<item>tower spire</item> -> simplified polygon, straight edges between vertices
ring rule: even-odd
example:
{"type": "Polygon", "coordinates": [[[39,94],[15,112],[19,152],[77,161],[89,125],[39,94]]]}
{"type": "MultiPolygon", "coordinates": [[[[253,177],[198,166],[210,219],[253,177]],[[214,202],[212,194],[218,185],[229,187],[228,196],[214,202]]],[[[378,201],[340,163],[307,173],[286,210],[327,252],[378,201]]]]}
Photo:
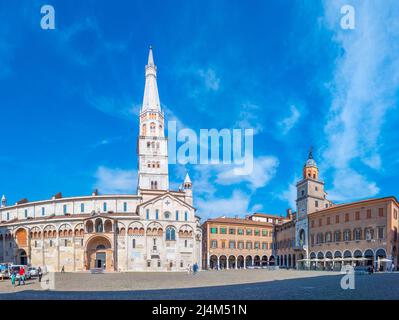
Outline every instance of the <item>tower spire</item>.
{"type": "Polygon", "coordinates": [[[149,52],[148,61],[147,65],[155,66],[154,61],[153,55],[152,46],[149,47],[149,52]]]}
{"type": "Polygon", "coordinates": [[[150,45],[148,58],[148,62],[145,68],[145,87],[142,107],[141,112],[147,111],[148,110],[161,111],[160,105],[160,101],[158,92],[157,81],[156,82],[157,72],[156,74],[157,69],[154,62],[152,46],[150,45]]]}
{"type": "Polygon", "coordinates": [[[313,159],[313,146],[310,146],[309,155],[308,156],[308,160],[311,159],[313,159]]]}

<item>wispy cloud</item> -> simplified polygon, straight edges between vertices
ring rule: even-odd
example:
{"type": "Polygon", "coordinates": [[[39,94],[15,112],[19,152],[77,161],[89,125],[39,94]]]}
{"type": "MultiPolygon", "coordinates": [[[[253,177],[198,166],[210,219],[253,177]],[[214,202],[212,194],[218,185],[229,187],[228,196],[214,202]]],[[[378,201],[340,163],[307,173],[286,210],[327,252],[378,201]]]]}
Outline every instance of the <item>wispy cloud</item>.
{"type": "Polygon", "coordinates": [[[119,194],[132,193],[136,192],[137,172],[136,170],[125,170],[117,168],[111,168],[100,166],[97,170],[95,174],[95,179],[94,188],[97,188],[101,193],[108,194],[119,194]]]}
{"type": "Polygon", "coordinates": [[[131,121],[133,118],[138,116],[140,108],[139,104],[133,102],[133,99],[127,96],[117,96],[119,97],[112,96],[96,95],[90,90],[88,90],[85,97],[88,104],[92,107],[104,113],[121,118],[126,119],[131,121]]]}
{"type": "Polygon", "coordinates": [[[335,173],[333,182],[334,188],[333,190],[329,192],[329,198],[338,201],[345,201],[349,199],[358,199],[370,197],[375,195],[379,193],[379,189],[375,182],[369,180],[363,175],[350,168],[341,168],[335,173]]]}
{"type": "Polygon", "coordinates": [[[323,155],[327,164],[334,172],[334,188],[331,193],[332,197],[338,200],[348,200],[357,197],[365,197],[377,195],[379,190],[376,184],[360,171],[361,165],[379,170],[382,165],[380,150],[380,136],[388,109],[398,103],[396,94],[399,83],[399,30],[399,8],[396,1],[362,1],[356,2],[356,30],[342,30],[339,25],[339,14],[341,6],[347,1],[325,1],[324,5],[327,25],[334,33],[335,39],[338,45],[342,46],[343,54],[337,58],[334,78],[331,84],[333,97],[325,128],[325,132],[328,138],[327,144],[323,155]]]}
{"type": "Polygon", "coordinates": [[[228,185],[234,183],[247,183],[251,189],[261,188],[267,185],[270,181],[275,175],[279,164],[279,160],[273,156],[261,156],[254,159],[253,170],[250,174],[246,175],[236,175],[234,172],[234,165],[226,166],[226,165],[219,167],[219,171],[217,174],[216,183],[223,185],[228,185]]]}
{"type": "Polygon", "coordinates": [[[262,119],[258,116],[261,110],[260,106],[256,104],[250,102],[246,102],[241,104],[240,110],[238,114],[237,120],[234,125],[235,128],[248,129],[253,129],[255,135],[263,131],[262,119]]]}
{"type": "Polygon", "coordinates": [[[286,202],[292,209],[296,210],[296,206],[297,192],[296,184],[300,179],[300,178],[296,176],[291,183],[287,186],[286,190],[281,193],[277,194],[277,198],[286,202]]]}
{"type": "Polygon", "coordinates": [[[203,79],[204,85],[206,89],[211,91],[215,91],[219,90],[220,80],[220,79],[217,75],[215,70],[211,68],[209,68],[205,70],[203,69],[199,69],[197,73],[198,73],[199,77],[203,79]]]}
{"type": "Polygon", "coordinates": [[[291,105],[290,108],[290,115],[287,117],[281,120],[278,124],[281,133],[285,135],[291,131],[292,130],[299,120],[301,116],[301,114],[299,110],[295,105],[291,105]]]}
{"type": "Polygon", "coordinates": [[[95,149],[99,147],[108,145],[116,141],[121,139],[123,137],[112,137],[110,138],[105,138],[101,139],[98,141],[94,143],[90,146],[93,149],[95,149]]]}
{"type": "Polygon", "coordinates": [[[220,90],[221,83],[221,79],[217,71],[214,67],[200,66],[192,64],[190,65],[186,65],[185,64],[183,68],[181,64],[174,69],[174,75],[180,77],[184,85],[188,96],[192,98],[199,98],[203,99],[207,97],[211,93],[216,92],[220,90]]]}
{"type": "Polygon", "coordinates": [[[110,41],[105,38],[101,29],[96,20],[92,17],[86,17],[86,18],[72,24],[60,31],[59,44],[60,50],[67,51],[69,57],[75,61],[78,64],[85,66],[91,65],[99,58],[102,53],[107,52],[107,53],[114,52],[118,53],[126,50],[128,41],[125,42],[121,41],[110,41]]]}
{"type": "Polygon", "coordinates": [[[196,200],[196,205],[200,210],[200,215],[203,220],[211,217],[226,216],[244,215],[248,213],[250,201],[250,197],[245,193],[239,190],[234,190],[230,197],[223,197],[223,198],[215,196],[204,198],[201,197],[196,200]]]}

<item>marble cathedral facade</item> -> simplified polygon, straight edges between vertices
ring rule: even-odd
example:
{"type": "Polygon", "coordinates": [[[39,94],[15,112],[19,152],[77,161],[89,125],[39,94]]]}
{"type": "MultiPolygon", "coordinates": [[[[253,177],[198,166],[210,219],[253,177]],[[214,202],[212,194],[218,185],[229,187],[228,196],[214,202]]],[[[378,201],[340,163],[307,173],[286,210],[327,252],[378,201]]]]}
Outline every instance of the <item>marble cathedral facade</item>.
{"type": "Polygon", "coordinates": [[[164,130],[165,124],[164,114],[161,108],[157,85],[157,71],[151,47],[145,69],[145,85],[143,103],[139,114],[138,161],[138,183],[137,194],[102,195],[95,191],[89,196],[63,198],[60,192],[49,200],[30,202],[25,199],[9,206],[5,197],[1,199],[0,216],[0,261],[44,267],[53,271],[63,270],[73,272],[100,268],[108,271],[181,271],[187,269],[187,265],[197,263],[201,266],[201,248],[202,232],[196,210],[193,204],[192,183],[187,173],[181,188],[177,191],[169,190],[168,163],[168,142],[164,130]]]}

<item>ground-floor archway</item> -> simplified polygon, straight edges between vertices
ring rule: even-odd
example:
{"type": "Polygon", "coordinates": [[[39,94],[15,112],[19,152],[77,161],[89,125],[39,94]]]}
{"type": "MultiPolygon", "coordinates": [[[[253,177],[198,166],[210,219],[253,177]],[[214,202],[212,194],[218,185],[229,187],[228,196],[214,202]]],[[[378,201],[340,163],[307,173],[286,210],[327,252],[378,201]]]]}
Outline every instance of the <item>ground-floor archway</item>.
{"type": "Polygon", "coordinates": [[[241,255],[237,257],[237,267],[240,268],[244,268],[244,257],[241,255]]]}
{"type": "Polygon", "coordinates": [[[364,253],[364,258],[366,259],[365,262],[366,266],[373,266],[374,262],[374,254],[373,250],[369,249],[367,249],[364,253]]]}
{"type": "Polygon", "coordinates": [[[224,255],[223,255],[219,257],[219,269],[226,269],[227,267],[227,257],[224,255]]]}
{"type": "Polygon", "coordinates": [[[275,264],[275,259],[273,255],[271,256],[270,256],[269,260],[269,264],[270,266],[274,266],[275,264]]]}
{"type": "Polygon", "coordinates": [[[254,258],[254,266],[255,266],[259,267],[260,265],[260,258],[257,254],[254,258]]]}
{"type": "Polygon", "coordinates": [[[218,263],[218,259],[216,255],[212,255],[210,258],[210,269],[217,269],[218,263]]]}
{"type": "Polygon", "coordinates": [[[246,259],[246,267],[248,267],[252,266],[252,257],[251,256],[247,256],[246,259]]]}
{"type": "Polygon", "coordinates": [[[264,255],[263,257],[262,255],[261,265],[263,266],[267,266],[268,264],[268,259],[266,255],[264,255]]]}
{"type": "Polygon", "coordinates": [[[17,257],[16,261],[18,265],[28,265],[28,258],[25,250],[21,249],[19,251],[18,249],[17,257]]]}
{"type": "Polygon", "coordinates": [[[235,256],[231,255],[230,257],[229,255],[228,264],[228,265],[230,269],[234,269],[236,266],[236,260],[235,256]]]}
{"type": "Polygon", "coordinates": [[[375,255],[375,263],[377,264],[376,269],[376,270],[381,271],[386,271],[388,268],[388,263],[385,261],[387,257],[385,249],[381,249],[383,248],[376,250],[375,255]]]}
{"type": "Polygon", "coordinates": [[[108,271],[114,270],[114,262],[113,251],[111,243],[109,239],[103,236],[95,236],[88,241],[86,247],[86,261],[85,265],[86,269],[102,269],[108,271]]]}

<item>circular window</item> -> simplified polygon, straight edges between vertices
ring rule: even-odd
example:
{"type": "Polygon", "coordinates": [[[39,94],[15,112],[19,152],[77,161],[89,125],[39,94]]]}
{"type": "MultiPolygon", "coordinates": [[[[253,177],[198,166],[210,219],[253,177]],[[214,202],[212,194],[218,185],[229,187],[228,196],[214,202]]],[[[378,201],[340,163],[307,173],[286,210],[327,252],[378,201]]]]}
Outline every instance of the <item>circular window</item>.
{"type": "Polygon", "coordinates": [[[165,219],[169,219],[171,215],[170,212],[166,211],[164,214],[165,219]]]}

